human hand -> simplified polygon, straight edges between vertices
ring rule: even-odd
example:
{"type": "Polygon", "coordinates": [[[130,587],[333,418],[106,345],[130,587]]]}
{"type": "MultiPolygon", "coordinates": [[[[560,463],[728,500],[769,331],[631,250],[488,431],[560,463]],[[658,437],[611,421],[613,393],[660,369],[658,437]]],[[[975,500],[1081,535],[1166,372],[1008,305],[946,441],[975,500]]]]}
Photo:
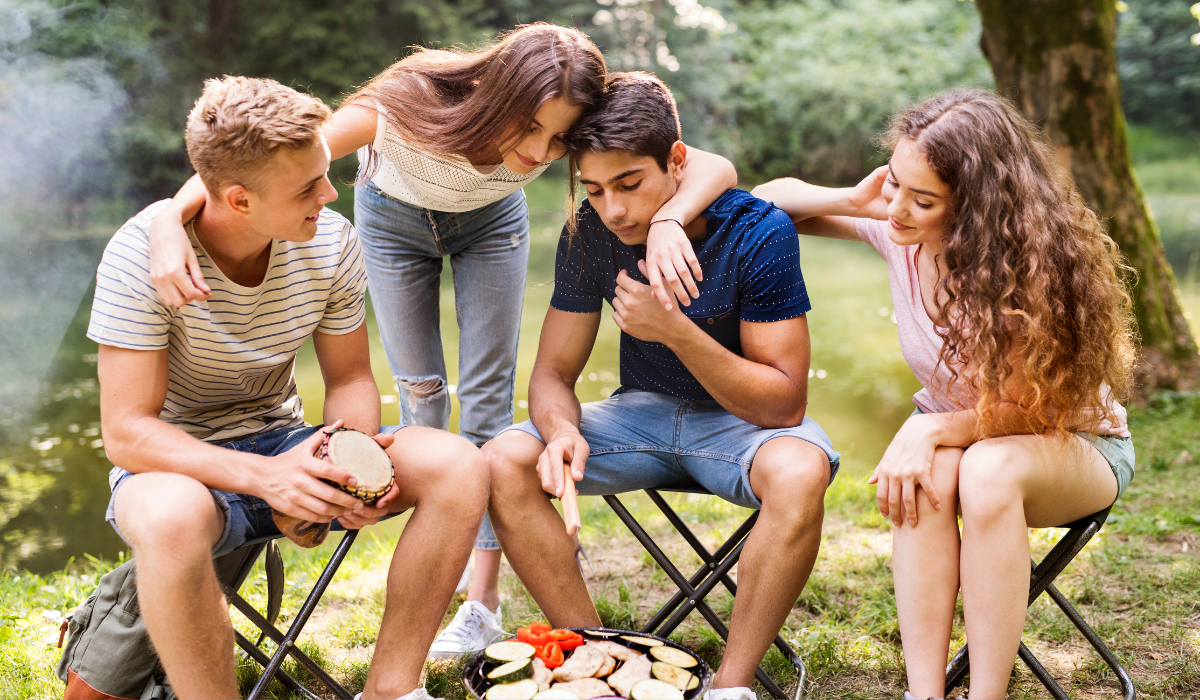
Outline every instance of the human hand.
{"type": "Polygon", "coordinates": [[[349,512],[362,513],[366,507],[357,498],[326,483],[322,479],[348,486],[356,486],[357,480],[346,471],[313,455],[328,432],[341,426],[341,420],[315,433],[299,445],[277,456],[265,458],[260,464],[256,477],[256,486],[250,493],[263,499],[277,511],[309,522],[326,523],[349,512]]]}
{"type": "Polygon", "coordinates": [[[936,436],[936,425],[932,416],[924,415],[910,416],[891,442],[869,480],[868,484],[877,484],[877,503],[881,513],[886,516],[890,516],[895,526],[899,527],[906,518],[911,526],[917,526],[918,514],[916,499],[917,486],[925,490],[928,500],[937,509],[941,509],[941,502],[933,485],[932,474],[932,462],[938,443],[936,436]]]}
{"type": "Polygon", "coordinates": [[[654,297],[669,311],[672,307],[672,297],[677,298],[680,305],[689,306],[692,298],[700,297],[696,282],[704,278],[691,242],[679,221],[671,219],[663,219],[655,222],[649,228],[646,245],[646,267],[643,271],[647,278],[654,297]]]}
{"type": "Polygon", "coordinates": [[[848,198],[848,203],[856,210],[859,217],[880,220],[888,220],[887,208],[888,204],[881,193],[889,171],[889,165],[879,167],[851,189],[848,198]]]}
{"type": "MultiPolygon", "coordinates": [[[[613,319],[621,330],[638,339],[650,342],[666,342],[677,329],[680,322],[689,322],[680,309],[667,309],[652,296],[650,287],[631,278],[625,270],[621,270],[617,277],[616,295],[612,303],[614,311],[613,319]]],[[[639,261],[638,265],[643,274],[647,273],[646,261],[639,261]]]]}
{"type": "Polygon", "coordinates": [[[150,253],[150,276],[156,292],[165,304],[175,307],[181,307],[193,301],[211,299],[211,289],[207,284],[190,240],[174,209],[168,206],[152,220],[149,231],[150,253]]]}
{"type": "Polygon", "coordinates": [[[575,482],[581,481],[584,475],[586,459],[590,453],[590,448],[584,438],[575,430],[563,435],[561,435],[549,441],[538,460],[537,467],[543,490],[548,493],[561,499],[566,490],[564,465],[569,465],[569,473],[575,482]]]}

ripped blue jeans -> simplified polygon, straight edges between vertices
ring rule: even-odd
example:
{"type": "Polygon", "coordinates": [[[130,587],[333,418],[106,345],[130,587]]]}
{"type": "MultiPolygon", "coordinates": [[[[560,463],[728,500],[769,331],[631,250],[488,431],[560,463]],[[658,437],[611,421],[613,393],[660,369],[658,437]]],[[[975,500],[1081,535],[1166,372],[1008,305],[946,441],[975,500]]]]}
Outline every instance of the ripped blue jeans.
{"type": "MultiPolygon", "coordinates": [[[[386,195],[371,181],[355,187],[355,225],[363,245],[369,291],[389,364],[398,388],[402,424],[448,429],[451,405],[440,327],[440,282],[444,258],[450,257],[459,334],[459,382],[456,389],[460,405],[460,434],[479,447],[513,422],[516,361],[529,251],[528,211],[522,190],[474,211],[456,213],[433,211],[413,206],[386,195]]],[[[475,548],[500,548],[486,516],[475,548]]]]}

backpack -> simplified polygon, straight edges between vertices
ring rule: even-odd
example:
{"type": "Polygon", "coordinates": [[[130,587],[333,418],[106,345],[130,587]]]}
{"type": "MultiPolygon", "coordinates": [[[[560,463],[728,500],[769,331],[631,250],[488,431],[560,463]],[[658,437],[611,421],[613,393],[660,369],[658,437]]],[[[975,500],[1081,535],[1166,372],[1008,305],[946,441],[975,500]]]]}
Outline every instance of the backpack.
{"type": "MultiPolygon", "coordinates": [[[[147,632],[138,606],[136,583],[136,561],[132,559],[102,577],[96,591],[61,624],[59,645],[64,650],[55,673],[67,685],[63,700],[175,700],[175,694],[169,684],[147,632]]],[[[267,542],[265,566],[268,586],[268,619],[272,625],[277,619],[282,602],[284,578],[282,559],[277,543],[267,542]]],[[[247,560],[258,548],[244,547],[214,560],[218,578],[236,590],[242,582],[236,578],[249,566],[247,560]]]]}

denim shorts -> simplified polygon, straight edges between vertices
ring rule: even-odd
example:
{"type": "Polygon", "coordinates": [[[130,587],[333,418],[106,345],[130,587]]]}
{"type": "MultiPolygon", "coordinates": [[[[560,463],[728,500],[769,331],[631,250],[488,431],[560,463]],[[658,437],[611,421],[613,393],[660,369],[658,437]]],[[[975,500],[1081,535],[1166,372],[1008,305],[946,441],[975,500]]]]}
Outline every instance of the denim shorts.
{"type": "MultiPolygon", "coordinates": [[[[282,536],[274,522],[270,505],[262,499],[251,495],[232,493],[209,488],[209,491],[225,516],[224,529],[212,551],[214,558],[224,555],[256,539],[282,536]]],[[[302,426],[275,430],[223,444],[223,448],[265,456],[277,456],[302,443],[323,426],[302,426]]],[[[106,512],[106,519],[124,540],[117,525],[114,507],[116,494],[121,485],[136,474],[115,466],[110,470],[109,481],[112,493],[106,512]]],[[[384,433],[394,433],[402,426],[390,426],[380,429],[384,433]]],[[[343,529],[336,520],[332,529],[339,530],[343,529]]]]}
{"type": "MultiPolygon", "coordinates": [[[[1099,451],[1108,463],[1113,472],[1118,484],[1118,492],[1114,503],[1125,491],[1133,479],[1135,471],[1135,452],[1133,442],[1131,438],[1108,435],[1099,435],[1081,431],[1074,433],[1099,451]]],[[[911,415],[918,415],[924,412],[917,406],[911,415]]]]}
{"type": "MultiPolygon", "coordinates": [[[[610,495],[647,489],[672,489],[705,491],[742,507],[758,509],[762,504],[751,488],[750,469],[755,454],[764,443],[778,437],[795,437],[822,448],[830,462],[830,484],[839,469],[839,456],[822,428],[808,416],[795,428],[763,429],[734,416],[713,400],[688,400],[648,391],[624,388],[603,401],[583,404],[579,431],[590,447],[583,480],[576,485],[580,495],[610,495]]],[[[521,431],[543,440],[530,420],[506,429],[521,431]]]]}

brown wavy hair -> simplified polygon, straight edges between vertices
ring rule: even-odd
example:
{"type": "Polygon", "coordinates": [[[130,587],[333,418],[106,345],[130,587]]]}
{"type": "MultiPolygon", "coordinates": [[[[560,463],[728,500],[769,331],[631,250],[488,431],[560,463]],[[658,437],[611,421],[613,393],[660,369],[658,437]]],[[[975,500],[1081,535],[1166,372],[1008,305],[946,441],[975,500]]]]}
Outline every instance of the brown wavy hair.
{"type": "MultiPolygon", "coordinates": [[[[381,114],[410,144],[439,155],[464,157],[476,164],[494,162],[497,148],[503,149],[531,126],[537,110],[548,101],[562,96],[571,105],[583,106],[585,115],[594,109],[602,95],[607,72],[602,53],[582,31],[545,23],[534,23],[497,36],[496,41],[473,50],[417,48],[414,53],[392,65],[347,98],[343,104],[355,104],[377,110],[376,103],[384,108],[381,114]]],[[[378,167],[378,155],[370,148],[370,158],[363,171],[368,179],[378,167]]]]}
{"type": "Polygon", "coordinates": [[[980,438],[998,433],[997,410],[1002,400],[1014,401],[1023,407],[1030,432],[1063,432],[1096,422],[1098,409],[1110,416],[1114,399],[1127,395],[1135,353],[1135,337],[1130,296],[1122,278],[1134,273],[1074,185],[1073,179],[1043,135],[1012,103],[985,89],[959,89],[934,97],[894,117],[881,142],[892,151],[902,139],[911,139],[951,194],[941,254],[948,272],[937,280],[938,315],[933,320],[943,343],[939,359],[951,372],[951,384],[961,383],[976,399],[980,438]],[[1003,396],[1002,385],[1014,376],[1025,379],[1025,396],[1003,396]]]}

